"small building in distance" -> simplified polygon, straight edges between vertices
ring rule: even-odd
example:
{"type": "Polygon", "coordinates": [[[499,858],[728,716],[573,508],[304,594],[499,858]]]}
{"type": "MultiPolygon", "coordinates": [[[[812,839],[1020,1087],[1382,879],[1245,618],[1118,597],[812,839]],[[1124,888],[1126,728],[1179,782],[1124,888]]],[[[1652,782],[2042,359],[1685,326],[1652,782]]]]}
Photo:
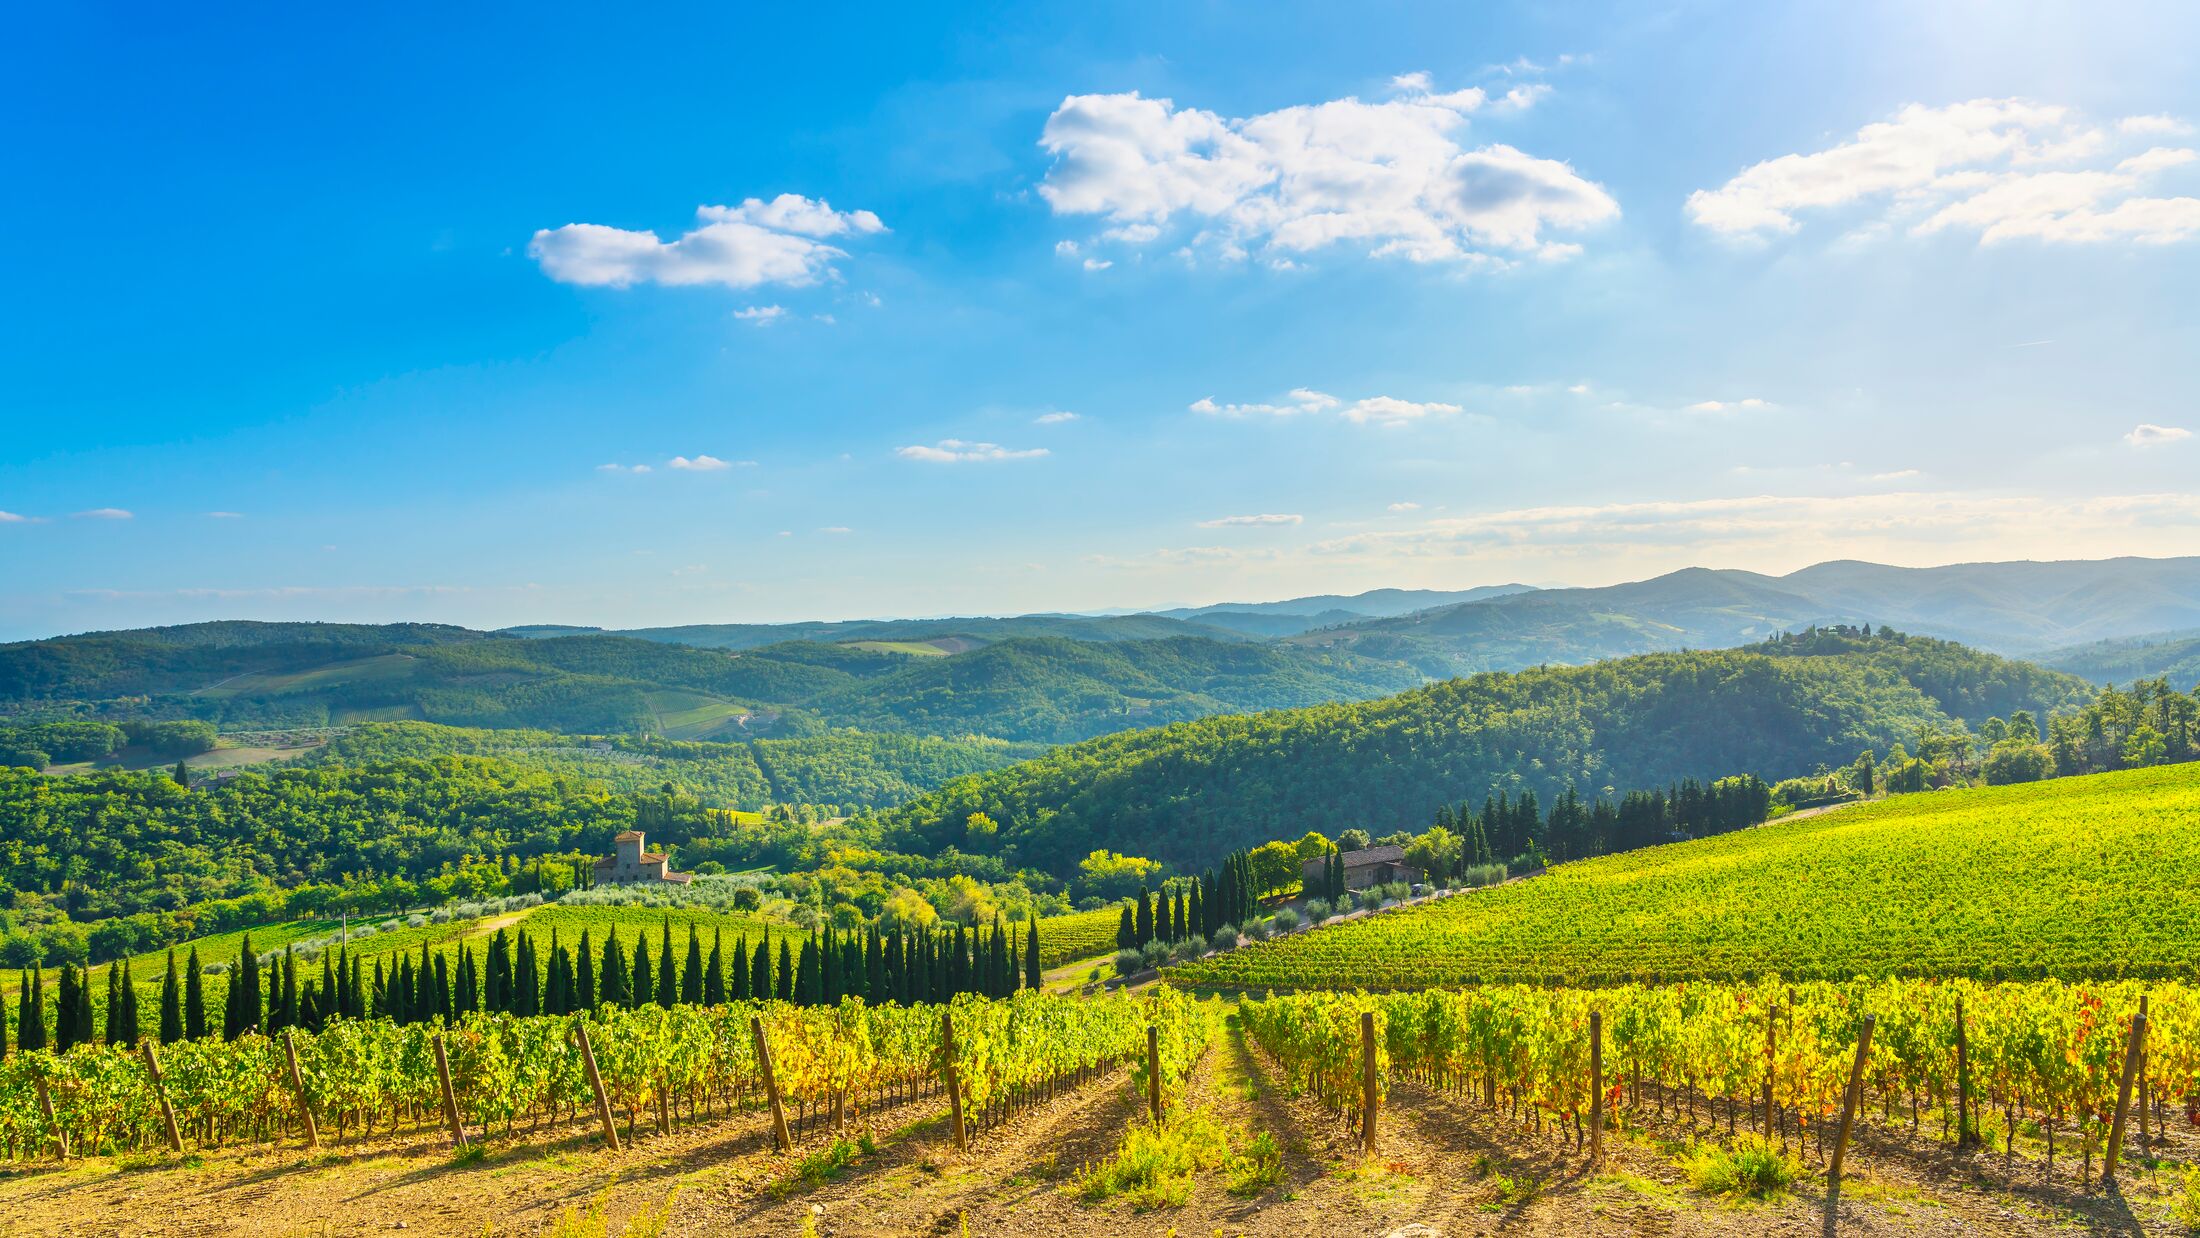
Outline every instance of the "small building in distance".
{"type": "Polygon", "coordinates": [[[692,875],[669,870],[669,859],[666,854],[646,852],[645,837],[641,831],[629,830],[619,833],[614,840],[614,854],[594,861],[593,878],[596,885],[634,884],[652,882],[689,883],[692,875]]]}
{"type": "MultiPolygon", "coordinates": [[[[1360,890],[1394,882],[1422,883],[1425,879],[1424,871],[1403,862],[1404,848],[1398,845],[1386,845],[1342,853],[1347,890],[1360,890]]],[[[1309,890],[1319,888],[1323,880],[1327,856],[1317,856],[1302,863],[1302,876],[1309,890]]]]}

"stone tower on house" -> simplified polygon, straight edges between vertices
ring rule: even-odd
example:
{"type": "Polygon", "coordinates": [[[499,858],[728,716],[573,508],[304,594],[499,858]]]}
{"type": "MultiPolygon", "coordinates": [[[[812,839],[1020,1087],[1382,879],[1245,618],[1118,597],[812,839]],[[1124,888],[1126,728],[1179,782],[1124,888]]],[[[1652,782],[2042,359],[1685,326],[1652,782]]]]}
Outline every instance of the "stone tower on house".
{"type": "Polygon", "coordinates": [[[614,837],[614,854],[594,862],[594,882],[599,885],[632,884],[654,882],[689,883],[692,879],[691,874],[670,871],[668,855],[661,853],[651,853],[646,850],[644,833],[637,830],[626,830],[614,837]]]}

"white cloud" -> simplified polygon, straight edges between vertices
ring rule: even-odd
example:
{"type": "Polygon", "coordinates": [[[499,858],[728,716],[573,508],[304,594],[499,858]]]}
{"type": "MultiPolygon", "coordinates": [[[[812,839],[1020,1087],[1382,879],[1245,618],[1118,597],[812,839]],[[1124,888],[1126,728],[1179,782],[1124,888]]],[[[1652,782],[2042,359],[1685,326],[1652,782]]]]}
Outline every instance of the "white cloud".
{"type": "Polygon", "coordinates": [[[74,518],[105,520],[126,520],[133,519],[133,513],[123,509],[109,507],[86,510],[73,513],[74,518]]]}
{"type": "Polygon", "coordinates": [[[606,473],[635,475],[646,474],[652,471],[651,466],[645,464],[623,465],[615,462],[611,462],[597,466],[597,471],[606,473]]]}
{"type": "Polygon", "coordinates": [[[1044,457],[1050,454],[1046,448],[1014,450],[993,443],[968,441],[956,439],[944,439],[932,446],[905,446],[897,448],[895,454],[904,459],[932,463],[951,463],[1018,460],[1044,457]]]}
{"type": "Polygon", "coordinates": [[[1095,272],[1108,269],[1114,265],[1112,260],[1093,258],[1086,258],[1083,262],[1083,269],[1089,272],[1095,272]]]}
{"type": "Polygon", "coordinates": [[[1416,502],[1408,501],[1389,503],[1387,510],[1392,513],[1405,513],[1420,510],[1422,505],[1416,502]]]}
{"type": "Polygon", "coordinates": [[[1878,473],[1871,475],[1870,481],[1883,483],[1911,479],[1921,476],[1921,470],[1914,468],[1908,468],[1893,471],[1878,473]]]}
{"type": "Polygon", "coordinates": [[[1318,413],[1337,407],[1340,402],[1336,397],[1304,388],[1291,390],[1284,402],[1231,404],[1218,403],[1210,397],[1203,397],[1189,405],[1189,411],[1205,415],[1238,418],[1260,416],[1287,416],[1318,413]]]}
{"type": "Polygon", "coordinates": [[[1455,414],[1461,411],[1461,406],[1445,403],[1408,401],[1386,396],[1379,396],[1358,400],[1344,409],[1343,417],[1358,424],[1400,425],[1433,416],[1455,414]]]}
{"type": "MultiPolygon", "coordinates": [[[[1335,244],[1352,243],[1374,256],[1399,256],[1415,262],[1494,262],[1510,256],[1563,257],[1543,233],[1587,228],[1619,215],[1610,194],[1562,162],[1530,155],[1504,143],[1467,148],[1459,140],[1470,115],[1490,102],[1479,87],[1439,94],[1425,72],[1394,78],[1391,99],[1370,103],[1351,97],[1236,119],[1131,93],[1068,96],[1048,119],[1039,144],[1057,159],[1039,191],[1058,215],[1101,215],[1109,224],[1101,238],[1123,245],[1156,241],[1181,216],[1196,232],[1187,248],[1236,262],[1259,250],[1273,265],[1335,244]]],[[[1541,90],[1525,87],[1507,96],[1507,107],[1525,107],[1541,90]]]]}
{"type": "Polygon", "coordinates": [[[650,282],[668,285],[718,284],[739,290],[774,284],[802,287],[830,274],[833,262],[847,253],[820,238],[887,231],[876,215],[868,211],[837,212],[824,201],[784,193],[768,203],[751,197],[737,207],[699,206],[696,226],[674,241],[662,241],[655,232],[626,230],[597,224],[577,223],[535,232],[527,251],[550,277],[564,283],[622,288],[650,282]]]}
{"type": "Polygon", "coordinates": [[[1300,514],[1256,514],[1252,515],[1236,515],[1199,522],[1198,527],[1205,528],[1290,526],[1302,524],[1303,518],[1300,514]]]}
{"type": "Polygon", "coordinates": [[[1433,416],[1460,413],[1462,406],[1447,403],[1410,401],[1388,396],[1367,397],[1347,402],[1333,395],[1306,388],[1295,388],[1283,400],[1275,402],[1219,403],[1211,397],[1203,397],[1188,406],[1189,411],[1203,415],[1232,418],[1307,416],[1334,411],[1355,424],[1399,425],[1433,416]]]}
{"type": "MultiPolygon", "coordinates": [[[[2191,160],[2193,152],[2159,147],[2118,160],[2111,156],[2115,134],[2083,121],[2067,108],[2015,99],[1979,99],[1937,108],[1912,104],[1890,120],[1866,125],[1852,138],[1815,153],[1786,155],[1750,166],[1718,189],[1691,193],[1686,210],[1698,225],[1725,236],[1758,237],[1796,232],[1799,213],[1874,206],[1879,214],[1847,233],[1851,242],[1866,244],[1902,224],[1912,236],[1961,229],[1988,245],[2021,238],[2060,243],[2169,242],[2200,232],[2200,198],[2142,196],[2146,179],[2191,160]]],[[[2173,132],[2168,117],[2134,117],[2114,127],[2124,135],[2173,132]]]]}
{"type": "Polygon", "coordinates": [[[2164,445],[2190,438],[2193,433],[2187,429],[2142,423],[2124,436],[2125,441],[2135,447],[2145,448],[2164,445]]]}
{"type": "Polygon", "coordinates": [[[1749,397],[1733,401],[1705,400],[1686,406],[1687,412],[1714,414],[1718,413],[1748,411],[1766,411],[1776,409],[1777,405],[1757,397],[1749,397]]]}
{"type": "Polygon", "coordinates": [[[734,312],[733,317],[760,327],[769,325],[785,316],[787,312],[783,306],[773,305],[748,307],[734,312]]]}
{"type": "Polygon", "coordinates": [[[1080,415],[1074,412],[1064,411],[1056,411],[1043,414],[1033,419],[1033,424],[1040,425],[1050,425],[1061,424],[1080,420],[1080,415]]]}
{"type": "Polygon", "coordinates": [[[233,511],[217,510],[204,513],[208,518],[223,519],[241,519],[243,514],[233,511]]]}
{"type": "Polygon", "coordinates": [[[10,511],[0,510],[0,523],[24,523],[31,522],[30,518],[10,511]]]}
{"type": "Polygon", "coordinates": [[[2188,123],[2167,114],[2125,116],[2116,123],[2120,133],[2135,135],[2180,136],[2192,133],[2194,128],[2188,123]]]}
{"type": "Polygon", "coordinates": [[[1058,256],[1067,257],[1076,257],[1080,252],[1080,246],[1075,240],[1065,239],[1057,242],[1055,246],[1055,252],[1058,256]]]}
{"type": "Polygon", "coordinates": [[[667,461],[667,467],[680,471],[703,472],[721,471],[732,467],[732,463],[710,455],[704,454],[694,457],[676,456],[667,461]]]}
{"type": "Polygon", "coordinates": [[[818,528],[817,532],[829,535],[845,535],[850,534],[854,531],[848,526],[826,526],[818,528]]]}

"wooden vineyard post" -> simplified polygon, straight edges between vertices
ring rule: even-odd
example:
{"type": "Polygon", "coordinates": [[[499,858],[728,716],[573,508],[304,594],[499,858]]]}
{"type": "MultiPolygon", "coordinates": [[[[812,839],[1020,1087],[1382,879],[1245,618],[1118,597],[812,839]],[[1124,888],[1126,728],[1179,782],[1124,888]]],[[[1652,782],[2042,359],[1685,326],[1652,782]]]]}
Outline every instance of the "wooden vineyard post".
{"type": "Polygon", "coordinates": [[[2133,1089],[2134,1080],[2144,1049],[2144,1041],[2148,1020],[2148,998],[2142,994],[2138,1010],[2131,1024],[2126,1056],[2120,1079],[2118,1098],[2104,1157],[2103,1186],[2113,1184],[2126,1124],[2127,1112],[2133,1089]]]}
{"type": "MultiPolygon", "coordinates": [[[[160,1109],[166,1138],[172,1151],[180,1154],[183,1149],[179,1130],[172,1106],[166,1094],[164,1081],[158,1062],[153,1040],[149,1038],[140,1043],[149,1075],[160,1109]]],[[[295,1078],[295,1063],[291,1070],[295,1078]]],[[[310,1114],[307,1119],[310,1131],[310,1114]]]]}
{"type": "MultiPolygon", "coordinates": [[[[318,1150],[319,1146],[317,1124],[304,1086],[291,1032],[286,1028],[283,1038],[289,1078],[297,1100],[309,1148],[318,1150]]],[[[146,1046],[149,1062],[153,1051],[149,1040],[146,1046]]],[[[163,1105],[165,1110],[166,1100],[163,1094],[163,1105]]],[[[170,1123],[171,1129],[174,1125],[171,1117],[170,1123]]]]}
{"type": "Polygon", "coordinates": [[[438,1033],[433,1040],[438,1078],[445,1116],[453,1141],[453,1148],[465,1149],[467,1141],[456,1102],[443,1036],[438,1033]]]}
{"type": "Polygon", "coordinates": [[[1864,1074],[1869,1054],[1869,1049],[1876,1023],[1876,1016],[1867,1016],[1862,1026],[1843,1103],[1836,1143],[1829,1169],[1829,1182],[1837,1189],[1840,1179],[1847,1145],[1851,1135],[1855,1113],[1861,1103],[1864,1074]]]}
{"type": "Polygon", "coordinates": [[[602,1139],[610,1150],[619,1151],[621,1147],[606,1093],[588,1035],[585,1023],[576,1025],[577,1040],[586,1076],[591,1086],[602,1139]]]}
{"type": "Polygon", "coordinates": [[[1957,1144],[1959,1148],[1969,1147],[1972,1141],[1969,1096],[1969,1079],[1967,1045],[1967,1035],[1962,997],[1958,994],[1955,1005],[1958,1104],[1957,1115],[1957,1144]]]}
{"type": "Polygon", "coordinates": [[[1590,1014],[1590,1062],[1592,1091],[1590,1121],[1591,1160],[1593,1165],[1601,1165],[1603,1161],[1604,1084],[1602,1056],[1602,1021],[1601,1012],[1593,1010],[1590,1014]]]}
{"type": "Polygon", "coordinates": [[[46,1081],[41,1077],[36,1080],[36,1091],[41,1111],[47,1125],[53,1133],[57,1158],[65,1160],[69,1157],[69,1148],[66,1134],[62,1131],[52,1104],[48,1087],[46,1081]]]}
{"type": "Polygon", "coordinates": [[[1149,1026],[1147,1030],[1147,1062],[1149,1105],[1152,1120],[1158,1125],[1162,1119],[1162,1105],[1159,1069],[1158,1032],[1157,1027],[1149,1026]]]}
{"type": "Polygon", "coordinates": [[[752,1016],[751,1025],[761,1078],[767,1094],[767,1099],[772,1119],[775,1150],[783,1153],[791,1150],[792,1144],[786,1121],[783,1102],[779,1090],[766,1036],[759,1016],[752,1016]]]}
{"type": "Polygon", "coordinates": [[[1362,1134],[1363,1152],[1372,1155],[1376,1148],[1379,1099],[1374,1011],[1362,1011],[1361,1024],[1363,1055],[1362,1084],[1362,1134]]]}
{"type": "Polygon", "coordinates": [[[967,1148],[967,1132],[958,1070],[955,1061],[955,1045],[951,1012],[942,1010],[942,1041],[945,1079],[950,1099],[953,1142],[957,1152],[967,1148]]]}

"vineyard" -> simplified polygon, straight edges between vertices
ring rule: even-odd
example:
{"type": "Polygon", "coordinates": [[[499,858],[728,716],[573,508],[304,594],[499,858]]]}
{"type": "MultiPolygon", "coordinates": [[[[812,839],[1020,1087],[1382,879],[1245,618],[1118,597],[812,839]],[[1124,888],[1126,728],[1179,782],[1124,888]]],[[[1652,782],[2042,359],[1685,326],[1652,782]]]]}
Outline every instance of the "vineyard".
{"type": "Polygon", "coordinates": [[[314,1127],[341,1139],[383,1129],[446,1124],[438,1052],[448,1063],[451,1102],[464,1129],[511,1138],[598,1120],[587,1057],[592,1054],[606,1104],[631,1134],[640,1121],[665,1131],[680,1120],[764,1108],[768,1096],[758,1037],[770,1055],[771,1081],[797,1127],[894,1103],[938,1097],[949,1078],[971,1127],[980,1130],[1059,1089],[1129,1064],[1144,1089],[1149,1029],[1154,1029],[1160,1093],[1173,1097],[1219,1025],[1212,1005],[1171,990],[1085,1001],[1026,992],[1004,999],[961,997],[946,1006],[868,1006],[853,997],[835,1006],[800,1007],[776,1002],[599,1009],[570,1016],[466,1015],[447,1028],[379,1019],[332,1021],[323,1032],[182,1041],[159,1048],[155,1083],[153,1049],[85,1043],[59,1055],[43,1050],[21,1051],[0,1062],[0,1151],[11,1157],[106,1154],[159,1146],[166,1138],[164,1097],[182,1138],[203,1147],[286,1140],[314,1127]]]}
{"type": "Polygon", "coordinates": [[[1111,954],[1117,947],[1117,933],[1121,912],[1121,905],[1111,905],[1104,908],[1040,918],[1040,965],[1050,969],[1067,963],[1111,954]]]}
{"type": "Polygon", "coordinates": [[[2001,1151],[2013,1160],[2020,1128],[2045,1152],[2045,1173],[2052,1176],[2058,1136],[2088,1178],[2117,1108],[2134,1017],[2148,1000],[2143,1052],[2130,1096],[2138,1106],[2134,1127],[2162,1130],[2161,1104],[2175,1102],[2180,1122],[2200,1083],[2200,989],[2176,983],[2071,985],[2056,981],[1992,985],[1963,981],[1766,982],[1749,985],[1626,986],[1597,990],[1503,986],[1382,995],[1311,993],[1248,1001],[1240,1009],[1247,1032],[1293,1084],[1357,1123],[1368,1096],[1361,1017],[1373,1013],[1376,1108],[1394,1077],[1469,1095],[1508,1119],[1580,1148],[1592,1104],[1591,1013],[1601,1017],[1604,1106],[1621,1117],[1654,1104],[1660,1117],[1685,1114],[1690,1135],[1733,1136],[1746,1127],[1825,1155],[1867,1018],[1875,1024],[1863,1066],[1864,1109],[1893,1131],[1918,1135],[1930,1115],[1939,1135],[2001,1151]]]}
{"type": "Polygon", "coordinates": [[[1818,816],[1555,867],[1544,876],[1240,949],[1170,970],[1178,984],[1255,991],[1273,988],[1396,989],[1503,983],[1599,985],[1783,977],[1838,981],[1861,975],[2015,980],[2193,976],[2200,927],[2188,910],[2200,896],[2200,763],[2018,785],[1909,795],[1818,816]]]}

